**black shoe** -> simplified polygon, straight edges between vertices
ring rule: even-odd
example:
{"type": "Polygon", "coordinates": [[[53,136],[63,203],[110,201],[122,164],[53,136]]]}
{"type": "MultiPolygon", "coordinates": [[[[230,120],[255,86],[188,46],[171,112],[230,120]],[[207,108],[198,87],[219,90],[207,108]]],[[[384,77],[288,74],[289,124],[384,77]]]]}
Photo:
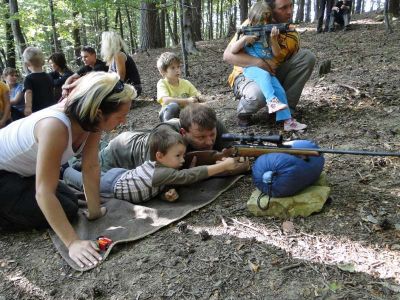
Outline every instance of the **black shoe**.
{"type": "Polygon", "coordinates": [[[238,122],[238,126],[244,128],[253,125],[252,120],[252,114],[244,113],[240,114],[238,114],[237,118],[238,122]]]}
{"type": "Polygon", "coordinates": [[[322,33],[323,33],[323,32],[322,28],[318,28],[317,30],[317,34],[322,33]]]}

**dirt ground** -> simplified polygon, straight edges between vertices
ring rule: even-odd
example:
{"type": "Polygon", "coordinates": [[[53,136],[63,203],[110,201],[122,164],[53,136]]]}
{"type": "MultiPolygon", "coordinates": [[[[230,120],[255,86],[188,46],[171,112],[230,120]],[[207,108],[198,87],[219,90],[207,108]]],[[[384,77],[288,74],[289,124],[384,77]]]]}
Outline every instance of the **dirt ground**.
{"type": "MultiPolygon", "coordinates": [[[[246,202],[254,188],[250,176],[246,176],[210,205],[191,214],[183,220],[188,228],[188,232],[180,232],[176,223],[138,242],[115,247],[107,260],[96,269],[83,273],[72,270],[56,252],[46,231],[35,231],[0,235],[0,300],[11,299],[400,299],[400,192],[399,159],[352,156],[326,155],[325,170],[332,189],[331,199],[320,213],[304,218],[291,219],[294,229],[286,233],[282,228],[283,219],[253,217],[246,208],[246,202]],[[211,236],[203,241],[199,233],[205,229],[211,236]]],[[[399,78],[400,24],[395,24],[395,33],[386,36],[382,22],[376,20],[374,14],[353,20],[353,31],[316,34],[315,25],[301,26],[302,47],[311,49],[317,56],[317,66],[302,95],[295,117],[309,125],[309,129],[303,134],[285,135],[285,138],[313,139],[322,147],[398,151],[400,143],[400,93],[399,78]],[[318,64],[327,59],[332,60],[332,72],[323,77],[318,76],[318,64]]],[[[222,55],[228,40],[197,43],[201,54],[190,58],[190,79],[209,99],[211,105],[231,132],[241,133],[241,129],[236,125],[236,101],[225,81],[232,67],[222,61],[222,55]]],[[[107,138],[123,130],[150,128],[156,123],[159,106],[154,100],[159,76],[155,67],[157,57],[165,48],[138,54],[136,58],[144,84],[144,96],[138,100],[130,114],[128,124],[107,138]]],[[[255,116],[259,123],[246,129],[245,133],[267,134],[281,130],[273,122],[265,121],[265,111],[255,116]]]]}

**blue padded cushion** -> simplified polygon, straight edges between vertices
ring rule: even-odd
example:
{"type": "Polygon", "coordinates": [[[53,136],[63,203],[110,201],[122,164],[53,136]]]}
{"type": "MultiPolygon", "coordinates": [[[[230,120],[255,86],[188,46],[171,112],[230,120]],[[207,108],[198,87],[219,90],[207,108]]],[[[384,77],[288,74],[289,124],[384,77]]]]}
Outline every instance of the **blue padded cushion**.
{"type": "MultiPolygon", "coordinates": [[[[324,158],[322,155],[318,156],[308,156],[307,159],[295,155],[283,153],[273,153],[260,156],[253,165],[252,170],[253,181],[257,188],[269,196],[269,190],[271,186],[271,197],[284,197],[291,196],[303,189],[313,184],[319,178],[324,166],[324,158]],[[272,180],[270,185],[267,181],[272,180]]],[[[292,148],[319,148],[316,144],[310,141],[304,140],[291,141],[292,148]]]]}

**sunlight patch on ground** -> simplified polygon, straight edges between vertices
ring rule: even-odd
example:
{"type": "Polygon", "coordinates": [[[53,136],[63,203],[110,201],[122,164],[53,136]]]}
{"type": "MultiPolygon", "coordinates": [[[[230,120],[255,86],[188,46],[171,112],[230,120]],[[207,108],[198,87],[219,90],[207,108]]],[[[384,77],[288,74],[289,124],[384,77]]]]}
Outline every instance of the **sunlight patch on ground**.
{"type": "Polygon", "coordinates": [[[8,281],[22,291],[27,295],[38,297],[43,299],[48,297],[48,294],[43,290],[39,287],[32,283],[24,276],[23,276],[21,271],[17,271],[7,275],[3,275],[5,280],[8,281]]]}
{"type": "Polygon", "coordinates": [[[296,231],[290,234],[286,235],[282,233],[281,229],[277,227],[273,228],[267,227],[263,224],[252,223],[248,220],[244,221],[239,221],[233,220],[228,226],[206,227],[188,226],[188,228],[198,233],[205,230],[211,235],[228,235],[239,238],[248,239],[254,238],[258,241],[281,249],[286,251],[291,257],[316,263],[330,265],[335,265],[341,268],[350,268],[357,272],[363,272],[374,277],[382,278],[393,278],[400,284],[400,258],[399,251],[395,251],[384,249],[378,245],[373,245],[366,246],[359,242],[343,237],[339,238],[334,236],[319,234],[321,235],[314,235],[296,231]]]}

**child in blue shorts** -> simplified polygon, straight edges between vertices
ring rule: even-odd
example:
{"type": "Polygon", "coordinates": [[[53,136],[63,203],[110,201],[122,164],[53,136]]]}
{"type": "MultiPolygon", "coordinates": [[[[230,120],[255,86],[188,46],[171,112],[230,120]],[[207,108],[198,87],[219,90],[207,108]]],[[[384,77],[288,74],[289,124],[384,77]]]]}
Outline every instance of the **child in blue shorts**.
{"type": "MultiPolygon", "coordinates": [[[[244,76],[256,82],[259,86],[265,97],[269,113],[276,113],[276,121],[283,121],[285,131],[297,131],[305,129],[308,126],[300,123],[292,118],[290,110],[288,106],[285,91],[277,78],[267,71],[256,66],[245,67],[243,72],[244,76]]],[[[279,30],[275,27],[271,30],[270,40],[266,46],[261,41],[257,41],[257,37],[250,35],[244,35],[234,43],[231,48],[232,53],[238,53],[243,49],[247,54],[267,60],[270,60],[279,55],[281,50],[279,43],[279,30]]],[[[251,26],[268,24],[272,23],[272,10],[268,4],[264,1],[259,1],[252,6],[249,12],[249,21],[251,26]]]]}

